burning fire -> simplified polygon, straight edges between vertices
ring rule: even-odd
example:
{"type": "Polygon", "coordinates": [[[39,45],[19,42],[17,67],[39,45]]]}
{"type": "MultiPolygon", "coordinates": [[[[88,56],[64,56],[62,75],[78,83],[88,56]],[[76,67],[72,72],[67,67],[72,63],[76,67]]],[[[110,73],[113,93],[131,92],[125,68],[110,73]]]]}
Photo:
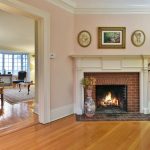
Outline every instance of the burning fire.
{"type": "Polygon", "coordinates": [[[101,101],[101,105],[106,107],[107,106],[118,106],[119,104],[118,103],[118,99],[116,97],[112,97],[112,93],[110,92],[109,91],[105,98],[101,101]]]}

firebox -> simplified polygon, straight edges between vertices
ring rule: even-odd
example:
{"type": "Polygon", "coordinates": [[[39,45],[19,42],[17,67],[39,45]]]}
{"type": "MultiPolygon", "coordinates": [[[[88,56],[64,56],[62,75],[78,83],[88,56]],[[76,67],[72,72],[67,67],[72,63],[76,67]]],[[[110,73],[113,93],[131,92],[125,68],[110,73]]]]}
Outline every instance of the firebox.
{"type": "Polygon", "coordinates": [[[96,85],[96,104],[97,110],[101,111],[108,110],[117,110],[117,112],[127,112],[127,85],[96,85]]]}

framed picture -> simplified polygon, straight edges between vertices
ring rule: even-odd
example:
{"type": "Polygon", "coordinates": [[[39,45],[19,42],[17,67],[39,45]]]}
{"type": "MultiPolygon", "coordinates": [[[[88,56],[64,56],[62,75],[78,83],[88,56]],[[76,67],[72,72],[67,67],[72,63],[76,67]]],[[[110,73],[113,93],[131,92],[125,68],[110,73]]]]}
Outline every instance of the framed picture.
{"type": "Polygon", "coordinates": [[[125,48],[126,38],[126,28],[124,27],[98,27],[98,48],[105,48],[114,49],[118,48],[118,49],[122,48],[121,49],[125,48]]]}
{"type": "Polygon", "coordinates": [[[88,47],[90,45],[91,41],[91,35],[88,31],[85,30],[81,31],[78,35],[78,42],[80,46],[84,47],[88,47]]]}
{"type": "Polygon", "coordinates": [[[140,30],[135,30],[137,31],[134,31],[131,37],[132,44],[137,47],[139,47],[143,45],[145,41],[145,36],[144,32],[140,30]]]}

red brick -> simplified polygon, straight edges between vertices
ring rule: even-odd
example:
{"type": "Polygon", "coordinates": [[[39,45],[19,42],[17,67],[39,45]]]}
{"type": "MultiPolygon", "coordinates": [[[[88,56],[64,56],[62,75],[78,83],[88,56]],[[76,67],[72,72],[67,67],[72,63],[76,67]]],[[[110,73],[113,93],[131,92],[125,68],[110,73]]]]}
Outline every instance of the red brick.
{"type": "MultiPolygon", "coordinates": [[[[86,77],[87,77],[91,76],[96,78],[97,79],[96,84],[99,85],[104,85],[108,84],[113,85],[111,84],[119,85],[123,84],[127,85],[128,89],[127,100],[127,110],[130,112],[139,112],[139,73],[95,73],[97,72],[89,73],[88,72],[83,75],[86,77]]],[[[94,88],[93,93],[93,98],[95,101],[96,97],[96,91],[94,88]]]]}

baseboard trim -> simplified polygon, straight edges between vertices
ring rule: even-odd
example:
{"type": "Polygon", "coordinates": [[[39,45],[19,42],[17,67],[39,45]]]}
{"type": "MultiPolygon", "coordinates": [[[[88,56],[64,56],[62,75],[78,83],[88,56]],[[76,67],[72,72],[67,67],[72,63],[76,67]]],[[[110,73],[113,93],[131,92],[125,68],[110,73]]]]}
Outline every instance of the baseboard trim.
{"type": "Polygon", "coordinates": [[[73,104],[68,104],[70,105],[66,105],[58,108],[52,109],[51,110],[51,121],[54,121],[59,119],[70,115],[73,114],[73,104]]]}

